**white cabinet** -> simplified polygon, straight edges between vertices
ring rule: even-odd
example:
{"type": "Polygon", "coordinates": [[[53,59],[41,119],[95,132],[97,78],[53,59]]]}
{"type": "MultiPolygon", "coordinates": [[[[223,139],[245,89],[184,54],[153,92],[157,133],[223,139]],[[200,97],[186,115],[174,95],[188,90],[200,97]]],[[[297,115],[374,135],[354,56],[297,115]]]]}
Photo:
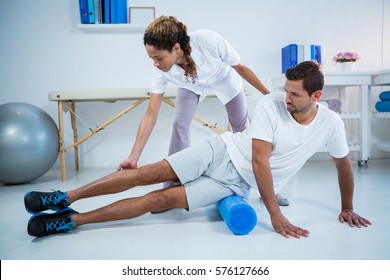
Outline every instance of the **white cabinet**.
{"type": "MultiPolygon", "coordinates": [[[[372,86],[390,86],[390,70],[383,70],[385,71],[380,71],[373,74],[372,77],[372,86]]],[[[390,152],[390,142],[380,142],[382,143],[378,143],[377,148],[378,149],[383,151],[390,152]]],[[[374,116],[378,119],[389,119],[390,122],[390,112],[376,112],[374,116]]]]}
{"type": "MultiPolygon", "coordinates": [[[[377,144],[377,149],[380,150],[388,152],[390,152],[390,142],[381,142],[377,144]]],[[[375,114],[375,117],[378,119],[389,119],[390,122],[390,112],[380,113],[379,112],[375,114]]]]}

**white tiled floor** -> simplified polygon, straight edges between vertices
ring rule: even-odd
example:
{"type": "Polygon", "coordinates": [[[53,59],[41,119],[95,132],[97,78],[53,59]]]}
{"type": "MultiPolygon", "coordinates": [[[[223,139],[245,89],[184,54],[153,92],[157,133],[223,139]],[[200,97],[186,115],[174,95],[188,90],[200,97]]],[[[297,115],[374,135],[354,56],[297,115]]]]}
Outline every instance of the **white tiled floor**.
{"type": "MultiPolygon", "coordinates": [[[[258,225],[250,234],[243,236],[235,236],[228,229],[213,206],[189,213],[183,210],[174,210],[158,215],[147,214],[133,220],[82,226],[72,233],[56,235],[42,238],[31,238],[25,230],[30,215],[24,210],[23,197],[28,190],[37,190],[46,191],[52,189],[68,190],[105,175],[114,169],[86,169],[72,176],[64,183],[59,182],[59,169],[53,169],[35,182],[29,184],[13,186],[0,186],[0,260],[47,260],[88,259],[95,260],[104,259],[149,260],[153,259],[212,260],[222,259],[283,260],[290,259],[309,260],[349,260],[386,260],[390,259],[390,181],[390,159],[385,160],[370,160],[367,168],[358,168],[354,162],[355,184],[355,211],[372,221],[373,225],[367,228],[350,228],[337,220],[340,208],[340,201],[335,167],[332,162],[308,162],[283,191],[290,201],[291,205],[282,209],[286,217],[293,223],[309,230],[311,234],[308,238],[294,239],[286,239],[274,232],[264,205],[258,198],[256,192],[252,192],[250,202],[258,213],[258,225]]],[[[161,186],[157,185],[129,190],[125,193],[79,201],[72,206],[76,211],[85,211],[98,207],[127,196],[136,196],[161,186]]]]}

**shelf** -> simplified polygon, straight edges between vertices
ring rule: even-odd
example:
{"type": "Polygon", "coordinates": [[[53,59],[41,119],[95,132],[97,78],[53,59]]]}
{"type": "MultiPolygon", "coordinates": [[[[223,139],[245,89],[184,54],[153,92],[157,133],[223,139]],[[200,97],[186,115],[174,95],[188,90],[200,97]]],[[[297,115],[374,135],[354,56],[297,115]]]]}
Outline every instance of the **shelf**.
{"type": "MultiPolygon", "coordinates": [[[[348,148],[350,152],[355,151],[360,151],[360,145],[357,143],[348,143],[348,148]]],[[[328,152],[330,151],[326,148],[323,148],[318,151],[319,152],[328,152]]]]}
{"type": "Polygon", "coordinates": [[[390,152],[390,143],[388,142],[386,143],[381,143],[377,144],[377,148],[380,150],[390,152]]]}
{"type": "Polygon", "coordinates": [[[375,112],[372,114],[376,116],[376,118],[384,118],[382,119],[386,118],[390,118],[390,112],[375,112]]]}
{"type": "Polygon", "coordinates": [[[105,33],[103,32],[110,33],[121,32],[123,33],[128,32],[141,33],[145,31],[146,27],[146,26],[142,25],[124,24],[79,24],[78,27],[81,31],[89,33],[105,33]]]}
{"type": "Polygon", "coordinates": [[[350,143],[349,145],[348,143],[349,151],[360,151],[360,149],[361,149],[359,144],[355,143],[350,143]]]}
{"type": "Polygon", "coordinates": [[[359,119],[361,117],[361,113],[359,112],[343,112],[339,113],[339,114],[342,119],[359,119]]]}

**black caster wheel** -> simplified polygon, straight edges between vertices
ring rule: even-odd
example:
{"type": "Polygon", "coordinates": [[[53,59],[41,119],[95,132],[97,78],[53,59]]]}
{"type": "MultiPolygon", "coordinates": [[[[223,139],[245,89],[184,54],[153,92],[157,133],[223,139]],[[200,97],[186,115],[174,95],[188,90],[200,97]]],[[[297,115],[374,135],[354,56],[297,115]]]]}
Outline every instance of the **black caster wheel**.
{"type": "Polygon", "coordinates": [[[358,166],[361,167],[362,167],[367,165],[367,160],[360,160],[362,161],[358,161],[358,166]]]}

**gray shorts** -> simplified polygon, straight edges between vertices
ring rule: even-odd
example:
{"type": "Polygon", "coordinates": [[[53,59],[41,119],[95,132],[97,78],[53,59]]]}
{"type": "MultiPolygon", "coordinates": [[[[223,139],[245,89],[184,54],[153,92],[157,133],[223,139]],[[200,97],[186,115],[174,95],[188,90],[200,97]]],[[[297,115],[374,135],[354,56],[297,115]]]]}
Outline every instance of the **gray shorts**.
{"type": "Polygon", "coordinates": [[[227,196],[235,194],[247,198],[249,194],[250,187],[238,173],[231,160],[227,152],[225,144],[219,136],[214,136],[206,140],[199,142],[189,148],[180,151],[166,158],[178,177],[181,183],[185,188],[189,209],[190,211],[198,208],[216,203],[227,196]]]}

